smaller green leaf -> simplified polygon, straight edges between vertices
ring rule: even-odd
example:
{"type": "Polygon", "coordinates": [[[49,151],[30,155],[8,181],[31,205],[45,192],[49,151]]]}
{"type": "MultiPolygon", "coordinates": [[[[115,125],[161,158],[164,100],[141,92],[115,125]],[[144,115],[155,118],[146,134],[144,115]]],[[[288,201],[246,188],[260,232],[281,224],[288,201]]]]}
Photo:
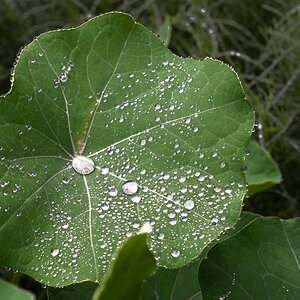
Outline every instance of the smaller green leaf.
{"type": "Polygon", "coordinates": [[[167,15],[167,17],[166,15],[164,21],[161,25],[158,30],[158,34],[160,38],[166,47],[168,46],[171,38],[172,30],[172,24],[171,17],[167,15]]]}
{"type": "Polygon", "coordinates": [[[115,260],[110,271],[106,276],[106,278],[102,286],[99,286],[95,292],[92,299],[95,300],[119,300],[128,299],[132,300],[139,299],[142,291],[143,283],[144,278],[151,275],[156,269],[156,262],[154,257],[148,248],[147,243],[147,234],[140,234],[130,238],[126,241],[118,252],[115,260]]]}
{"type": "Polygon", "coordinates": [[[199,280],[202,291],[203,299],[207,300],[216,299],[238,299],[249,300],[256,299],[289,300],[300,299],[300,241],[299,237],[300,233],[300,218],[285,220],[281,220],[277,218],[272,218],[259,217],[233,237],[222,242],[215,246],[208,254],[208,258],[201,263],[199,270],[199,280]]]}
{"type": "Polygon", "coordinates": [[[250,195],[253,195],[259,192],[267,189],[281,181],[281,174],[278,166],[267,151],[260,147],[258,143],[252,140],[249,144],[250,153],[245,162],[247,167],[246,178],[247,183],[248,181],[248,190],[250,195]]]}
{"type": "Polygon", "coordinates": [[[1,279],[0,280],[0,299],[7,300],[32,300],[36,298],[33,295],[26,291],[12,284],[1,279]]]}

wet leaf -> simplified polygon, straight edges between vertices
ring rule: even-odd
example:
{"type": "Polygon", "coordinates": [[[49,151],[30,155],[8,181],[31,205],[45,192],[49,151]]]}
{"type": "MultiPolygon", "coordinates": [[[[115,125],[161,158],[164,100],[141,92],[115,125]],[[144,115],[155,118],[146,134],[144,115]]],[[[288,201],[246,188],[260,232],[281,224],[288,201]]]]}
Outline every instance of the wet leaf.
{"type": "Polygon", "coordinates": [[[208,259],[203,261],[200,266],[199,279],[203,295],[203,299],[272,299],[277,300],[285,299],[290,300],[300,298],[300,263],[299,259],[300,255],[299,246],[300,222],[299,218],[284,221],[277,218],[265,218],[261,217],[254,220],[250,225],[246,227],[235,236],[215,246],[208,254],[208,259]]]}
{"type": "Polygon", "coordinates": [[[269,188],[274,185],[280,183],[281,179],[282,181],[281,174],[279,168],[268,152],[259,146],[257,142],[252,140],[249,144],[249,155],[246,159],[247,172],[246,173],[246,180],[248,183],[249,194],[252,195],[269,188]]]}
{"type": "Polygon", "coordinates": [[[17,269],[48,285],[61,286],[89,280],[99,282],[110,265],[112,255],[126,238],[141,230],[142,226],[153,227],[147,241],[160,266],[179,267],[189,262],[223,231],[237,223],[246,189],[242,168],[245,151],[253,125],[253,114],[236,74],[230,67],[211,59],[200,61],[179,58],[165,48],[159,38],[124,13],[110,13],[93,19],[76,29],[55,31],[41,35],[23,50],[16,66],[12,90],[0,100],[0,245],[0,264],[17,269]]]}
{"type": "Polygon", "coordinates": [[[34,300],[35,298],[32,294],[10,283],[5,281],[0,278],[0,294],[1,299],[10,300],[34,300]]]}

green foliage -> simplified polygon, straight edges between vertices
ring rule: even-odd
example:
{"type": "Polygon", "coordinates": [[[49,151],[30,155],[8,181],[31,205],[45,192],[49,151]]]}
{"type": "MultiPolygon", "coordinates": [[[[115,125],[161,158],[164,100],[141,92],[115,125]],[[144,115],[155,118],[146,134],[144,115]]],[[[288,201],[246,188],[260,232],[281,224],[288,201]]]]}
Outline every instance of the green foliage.
{"type": "Polygon", "coordinates": [[[299,258],[300,254],[299,249],[300,220],[298,218],[285,221],[277,218],[263,218],[261,217],[254,220],[251,224],[247,226],[235,236],[215,246],[208,254],[208,259],[203,261],[199,270],[199,281],[202,289],[203,299],[227,298],[232,299],[289,299],[291,300],[300,298],[299,265],[299,258]]]}
{"type": "Polygon", "coordinates": [[[179,58],[168,51],[157,37],[126,14],[110,13],[94,19],[76,29],[51,32],[41,35],[23,50],[16,66],[13,86],[10,93],[1,98],[0,128],[1,136],[1,209],[0,242],[0,263],[17,269],[48,285],[59,286],[88,280],[102,282],[104,273],[111,264],[111,257],[126,236],[139,231],[143,224],[154,227],[147,241],[160,266],[178,267],[188,263],[224,230],[233,226],[239,217],[243,197],[246,192],[244,176],[242,169],[244,154],[253,125],[253,114],[236,75],[228,66],[210,59],[200,61],[179,58]]]}
{"type": "Polygon", "coordinates": [[[185,299],[198,300],[202,299],[200,287],[198,281],[198,271],[200,262],[201,261],[197,260],[185,266],[177,269],[173,269],[159,268],[155,274],[150,278],[145,281],[145,282],[142,300],[146,300],[160,299],[162,300],[166,299],[179,300],[185,299]]]}
{"type": "Polygon", "coordinates": [[[34,300],[35,298],[32,294],[24,290],[19,288],[12,284],[1,279],[0,280],[0,295],[1,299],[10,300],[34,300]]]}
{"type": "Polygon", "coordinates": [[[250,195],[254,195],[254,194],[267,189],[274,185],[274,184],[278,184],[281,180],[281,176],[280,171],[276,163],[268,153],[258,145],[258,143],[254,141],[250,141],[248,148],[249,148],[249,156],[247,156],[245,163],[247,167],[246,178],[248,185],[248,190],[250,195]]]}
{"type": "Polygon", "coordinates": [[[156,263],[155,259],[147,246],[147,234],[140,234],[130,238],[124,244],[118,252],[110,271],[107,275],[103,285],[98,287],[93,296],[92,300],[104,300],[108,299],[113,300],[118,300],[129,299],[136,300],[140,299],[143,286],[143,282],[144,278],[150,276],[156,269],[156,263]]]}

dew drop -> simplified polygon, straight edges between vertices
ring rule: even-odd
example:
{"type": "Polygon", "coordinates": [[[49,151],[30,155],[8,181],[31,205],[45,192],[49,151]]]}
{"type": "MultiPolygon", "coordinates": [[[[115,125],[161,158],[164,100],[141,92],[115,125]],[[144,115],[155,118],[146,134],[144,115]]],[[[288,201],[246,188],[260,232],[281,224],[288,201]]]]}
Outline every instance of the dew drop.
{"type": "Polygon", "coordinates": [[[180,251],[176,249],[173,249],[171,253],[172,256],[175,257],[179,257],[180,253],[180,251]]]}
{"type": "Polygon", "coordinates": [[[56,257],[58,254],[59,256],[60,250],[56,248],[55,248],[51,250],[51,255],[54,257],[56,257]]]}
{"type": "Polygon", "coordinates": [[[100,170],[101,174],[103,175],[107,175],[109,172],[109,168],[107,167],[102,167],[100,170]]]}
{"type": "Polygon", "coordinates": [[[184,203],[184,207],[189,210],[192,210],[194,207],[194,201],[192,200],[188,200],[184,203]]]}
{"type": "Polygon", "coordinates": [[[124,183],[122,187],[123,192],[128,195],[132,195],[136,193],[138,190],[138,184],[136,182],[130,181],[128,181],[124,183]]]}
{"type": "Polygon", "coordinates": [[[141,199],[141,196],[139,195],[134,195],[131,200],[133,201],[131,202],[138,203],[139,203],[141,199]]]}
{"type": "Polygon", "coordinates": [[[75,156],[77,157],[73,158],[72,165],[73,169],[78,173],[84,175],[85,175],[89,174],[93,172],[95,168],[94,163],[90,158],[83,156],[75,156]]]}
{"type": "Polygon", "coordinates": [[[118,192],[117,189],[116,189],[112,187],[111,189],[110,187],[108,194],[112,197],[113,197],[117,196],[118,192]]]}

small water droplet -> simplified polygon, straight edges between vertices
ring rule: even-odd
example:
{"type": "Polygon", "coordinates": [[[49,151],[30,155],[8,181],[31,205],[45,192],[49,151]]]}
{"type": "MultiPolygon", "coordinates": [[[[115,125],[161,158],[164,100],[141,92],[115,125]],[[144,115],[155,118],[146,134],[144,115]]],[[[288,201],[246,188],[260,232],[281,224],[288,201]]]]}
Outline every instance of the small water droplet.
{"type": "Polygon", "coordinates": [[[113,187],[109,189],[109,194],[112,198],[113,197],[117,196],[118,192],[116,188],[113,187]]]}
{"type": "Polygon", "coordinates": [[[141,196],[139,195],[134,195],[131,200],[133,201],[131,202],[138,203],[139,203],[141,199],[141,196]]]}
{"type": "Polygon", "coordinates": [[[51,255],[54,257],[56,257],[58,254],[59,256],[60,250],[56,248],[55,248],[51,250],[51,255]]]}
{"type": "Polygon", "coordinates": [[[180,253],[180,251],[176,249],[173,249],[171,253],[172,256],[175,257],[179,257],[180,253]]]}

